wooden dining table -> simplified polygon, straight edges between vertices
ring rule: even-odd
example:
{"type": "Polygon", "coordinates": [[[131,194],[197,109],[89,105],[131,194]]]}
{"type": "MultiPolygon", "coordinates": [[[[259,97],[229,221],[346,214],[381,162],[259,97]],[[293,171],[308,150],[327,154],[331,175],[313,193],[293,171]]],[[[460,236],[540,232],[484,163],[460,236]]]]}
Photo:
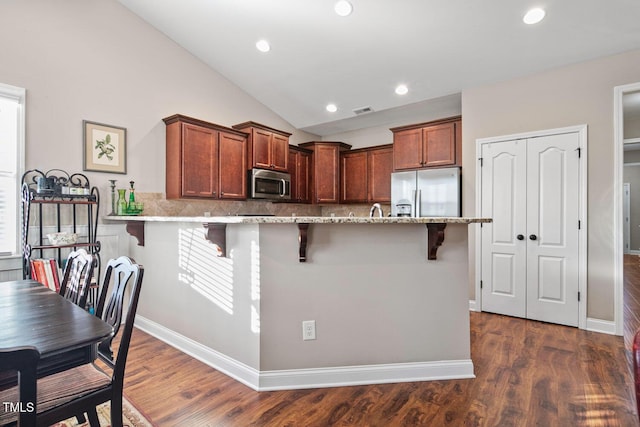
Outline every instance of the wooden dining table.
{"type": "MultiPolygon", "coordinates": [[[[65,370],[95,360],[96,356],[96,344],[112,336],[114,331],[110,325],[34,280],[20,280],[16,281],[0,282],[0,348],[6,348],[24,346],[34,346],[42,354],[38,367],[38,375],[42,376],[65,370]]],[[[4,383],[0,377],[0,386],[4,383]]]]}

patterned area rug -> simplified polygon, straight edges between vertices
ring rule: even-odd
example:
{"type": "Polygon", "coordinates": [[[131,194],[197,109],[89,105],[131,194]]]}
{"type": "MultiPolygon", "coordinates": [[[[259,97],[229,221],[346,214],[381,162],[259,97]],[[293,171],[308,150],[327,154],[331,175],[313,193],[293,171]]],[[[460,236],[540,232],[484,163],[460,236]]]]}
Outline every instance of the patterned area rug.
{"type": "MultiPolygon", "coordinates": [[[[125,398],[123,400],[123,413],[122,415],[124,427],[154,427],[154,424],[152,423],[137,409],[125,398]]],[[[111,427],[110,412],[110,403],[108,402],[98,406],[97,411],[101,427],[111,427]]],[[[75,417],[55,424],[51,427],[88,427],[89,425],[88,419],[84,424],[78,424],[75,417]]]]}

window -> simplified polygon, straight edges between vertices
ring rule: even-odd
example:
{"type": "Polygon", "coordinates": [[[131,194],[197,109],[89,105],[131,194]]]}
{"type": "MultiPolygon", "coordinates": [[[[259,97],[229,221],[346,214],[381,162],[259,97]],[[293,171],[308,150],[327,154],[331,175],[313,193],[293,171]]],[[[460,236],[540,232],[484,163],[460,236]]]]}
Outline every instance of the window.
{"type": "Polygon", "coordinates": [[[19,251],[20,221],[20,181],[24,168],[24,146],[25,124],[24,114],[25,108],[25,89],[7,85],[0,83],[0,256],[18,255],[19,251]]]}

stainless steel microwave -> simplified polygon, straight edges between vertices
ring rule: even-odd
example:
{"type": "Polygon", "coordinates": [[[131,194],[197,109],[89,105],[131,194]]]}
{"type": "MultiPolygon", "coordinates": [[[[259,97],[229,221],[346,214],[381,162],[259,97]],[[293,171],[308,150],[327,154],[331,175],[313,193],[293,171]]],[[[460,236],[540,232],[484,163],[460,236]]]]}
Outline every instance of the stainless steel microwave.
{"type": "Polygon", "coordinates": [[[249,193],[251,198],[256,199],[266,199],[291,200],[291,183],[290,174],[287,173],[255,168],[249,171],[249,193]]]}

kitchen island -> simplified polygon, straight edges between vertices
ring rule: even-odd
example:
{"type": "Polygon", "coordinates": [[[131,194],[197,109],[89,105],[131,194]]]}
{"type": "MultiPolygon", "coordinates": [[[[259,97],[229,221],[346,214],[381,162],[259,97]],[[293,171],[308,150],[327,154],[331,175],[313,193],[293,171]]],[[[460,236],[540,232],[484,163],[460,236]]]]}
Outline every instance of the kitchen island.
{"type": "Polygon", "coordinates": [[[128,229],[138,240],[131,239],[130,255],[145,266],[145,284],[136,322],[139,327],[258,390],[262,390],[473,377],[469,335],[467,225],[491,220],[480,218],[242,217],[141,217],[105,217],[109,221],[125,221],[128,229]],[[302,321],[315,320],[316,340],[303,340],[302,321]],[[438,240],[436,260],[428,260],[433,238],[438,240]]]}

